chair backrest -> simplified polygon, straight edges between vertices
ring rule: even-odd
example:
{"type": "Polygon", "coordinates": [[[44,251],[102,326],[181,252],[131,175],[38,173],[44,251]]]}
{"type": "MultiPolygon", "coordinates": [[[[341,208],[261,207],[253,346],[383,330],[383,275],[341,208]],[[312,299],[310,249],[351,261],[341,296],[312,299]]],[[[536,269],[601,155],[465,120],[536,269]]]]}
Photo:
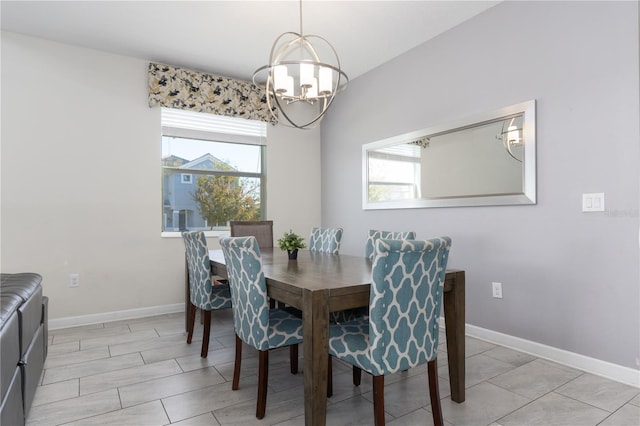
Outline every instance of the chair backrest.
{"type": "Polygon", "coordinates": [[[312,229],[312,231],[309,242],[309,250],[311,251],[328,253],[333,254],[339,254],[339,248],[343,232],[343,228],[316,228],[318,227],[312,229]]]}
{"type": "Polygon", "coordinates": [[[409,240],[381,239],[376,241],[372,272],[372,281],[370,297],[369,337],[372,367],[378,369],[377,374],[388,374],[407,369],[435,359],[437,354],[439,327],[438,320],[442,303],[444,278],[451,242],[450,237],[441,237],[425,241],[409,240]]]}
{"type": "Polygon", "coordinates": [[[372,260],[373,260],[375,241],[381,238],[387,239],[410,240],[415,240],[416,235],[414,231],[402,232],[398,232],[375,230],[369,230],[369,231],[365,246],[365,256],[372,260]]]}
{"type": "Polygon", "coordinates": [[[185,246],[189,277],[190,301],[198,308],[208,310],[214,309],[211,298],[212,292],[212,282],[210,268],[210,264],[206,239],[203,231],[190,231],[182,233],[185,246]]]}
{"type": "Polygon", "coordinates": [[[257,240],[253,235],[246,237],[219,237],[219,243],[223,252],[231,293],[235,332],[241,340],[259,350],[269,350],[269,336],[268,332],[269,320],[269,306],[265,278],[262,269],[261,253],[257,240]]]}
{"type": "Polygon", "coordinates": [[[273,239],[273,220],[266,220],[264,221],[230,221],[230,235],[233,237],[254,236],[257,240],[260,248],[271,248],[274,246],[273,239]]]}

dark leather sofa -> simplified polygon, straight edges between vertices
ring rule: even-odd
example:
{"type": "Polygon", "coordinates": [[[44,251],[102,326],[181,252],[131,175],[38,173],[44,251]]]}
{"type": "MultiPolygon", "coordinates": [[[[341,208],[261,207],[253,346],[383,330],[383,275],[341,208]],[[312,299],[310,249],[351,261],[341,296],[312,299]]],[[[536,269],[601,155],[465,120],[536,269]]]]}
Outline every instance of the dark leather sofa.
{"type": "Polygon", "coordinates": [[[24,424],[33,400],[36,388],[40,380],[47,354],[48,328],[48,298],[42,295],[42,277],[35,273],[4,274],[0,275],[0,418],[0,424],[10,426],[24,424]]]}

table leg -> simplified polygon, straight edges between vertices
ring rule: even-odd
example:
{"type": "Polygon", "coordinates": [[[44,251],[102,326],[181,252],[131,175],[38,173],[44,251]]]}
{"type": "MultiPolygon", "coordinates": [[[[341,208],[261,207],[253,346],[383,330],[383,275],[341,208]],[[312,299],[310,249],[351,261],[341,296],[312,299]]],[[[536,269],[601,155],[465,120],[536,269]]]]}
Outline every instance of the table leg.
{"type": "Polygon", "coordinates": [[[326,422],[326,406],[327,384],[329,320],[328,303],[328,291],[312,291],[304,290],[302,302],[303,326],[304,376],[305,426],[324,426],[326,422]]]}
{"type": "Polygon", "coordinates": [[[460,403],[465,401],[465,271],[457,271],[455,277],[455,283],[452,290],[444,293],[444,304],[445,326],[447,344],[448,362],[451,392],[451,399],[456,402],[460,403]]]}

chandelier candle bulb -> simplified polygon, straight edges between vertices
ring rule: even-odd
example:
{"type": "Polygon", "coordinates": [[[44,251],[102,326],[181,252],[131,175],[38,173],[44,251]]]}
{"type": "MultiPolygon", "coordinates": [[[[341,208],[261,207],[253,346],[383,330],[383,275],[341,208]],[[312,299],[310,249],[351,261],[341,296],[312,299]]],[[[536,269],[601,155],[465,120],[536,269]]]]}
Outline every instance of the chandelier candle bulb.
{"type": "Polygon", "coordinates": [[[310,86],[307,92],[307,97],[311,99],[317,98],[318,96],[318,91],[317,80],[316,78],[312,78],[311,83],[311,88],[310,86]]]}
{"type": "Polygon", "coordinates": [[[294,78],[291,76],[287,76],[286,81],[286,90],[284,93],[285,97],[286,96],[294,97],[294,78]]]}
{"type": "Polygon", "coordinates": [[[300,63],[300,83],[301,87],[308,87],[308,88],[312,87],[314,78],[313,76],[314,72],[314,66],[309,63],[300,63]]]}
{"type": "Polygon", "coordinates": [[[286,66],[282,65],[274,66],[274,88],[277,93],[287,93],[287,87],[288,79],[287,70],[286,66]]]}
{"type": "Polygon", "coordinates": [[[327,95],[331,93],[333,76],[333,72],[330,68],[324,67],[320,67],[319,72],[319,93],[322,95],[327,95]]]}

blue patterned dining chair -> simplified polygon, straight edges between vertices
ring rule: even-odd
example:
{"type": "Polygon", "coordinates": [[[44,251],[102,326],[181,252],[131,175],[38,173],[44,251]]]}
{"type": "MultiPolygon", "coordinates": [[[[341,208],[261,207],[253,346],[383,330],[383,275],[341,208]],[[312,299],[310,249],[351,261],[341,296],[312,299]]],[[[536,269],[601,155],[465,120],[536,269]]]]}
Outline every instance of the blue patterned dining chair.
{"type": "Polygon", "coordinates": [[[369,230],[368,236],[365,245],[365,256],[372,260],[373,260],[375,241],[382,238],[386,239],[409,240],[415,240],[416,236],[416,233],[412,231],[402,232],[397,232],[377,230],[369,230]]]}
{"type": "Polygon", "coordinates": [[[374,414],[375,426],[384,425],[384,376],[427,363],[431,405],[434,425],[443,425],[437,373],[437,353],[439,333],[439,319],[442,302],[444,281],[451,240],[448,236],[424,241],[408,240],[378,239],[375,244],[372,271],[372,281],[370,293],[370,316],[366,319],[361,318],[349,322],[330,325],[329,354],[373,375],[374,414]]]}
{"type": "MultiPolygon", "coordinates": [[[[365,245],[365,254],[371,261],[373,257],[375,241],[382,238],[388,239],[409,240],[415,240],[416,233],[412,231],[402,232],[396,232],[376,230],[370,230],[365,245]]],[[[333,322],[344,322],[368,315],[368,307],[356,308],[338,312],[334,312],[330,315],[333,322]]],[[[360,379],[359,370],[354,369],[354,385],[360,385],[360,379]]]]}
{"type": "MultiPolygon", "coordinates": [[[[339,248],[343,232],[343,228],[322,228],[314,227],[312,230],[309,242],[309,250],[313,252],[323,253],[327,253],[335,255],[339,255],[339,248]]],[[[330,321],[335,322],[341,322],[349,319],[353,319],[355,315],[359,314],[361,310],[350,310],[331,312],[330,315],[330,321]]]]}
{"type": "Polygon", "coordinates": [[[298,344],[302,342],[302,319],[282,309],[270,309],[267,294],[267,289],[263,271],[260,249],[254,236],[247,237],[220,237],[219,241],[224,257],[230,284],[233,307],[234,329],[236,334],[235,359],[232,387],[236,391],[239,387],[239,382],[243,342],[259,350],[258,385],[256,416],[259,420],[265,416],[268,378],[268,360],[269,350],[290,345],[291,374],[296,374],[298,369],[298,344]]]}
{"type": "Polygon", "coordinates": [[[343,232],[343,228],[320,228],[316,227],[312,229],[309,241],[309,249],[310,251],[334,254],[339,254],[339,248],[343,232]]]}
{"type": "MultiPolygon", "coordinates": [[[[374,249],[376,241],[381,238],[403,240],[415,240],[416,235],[414,231],[401,232],[397,232],[377,230],[369,230],[368,236],[365,245],[365,256],[371,260],[373,259],[374,249]]],[[[369,307],[363,307],[344,310],[330,313],[330,321],[334,323],[342,323],[358,319],[365,320],[369,312],[369,307]]],[[[361,369],[353,365],[353,384],[358,387],[361,382],[361,369]]]]}
{"type": "Polygon", "coordinates": [[[202,231],[182,232],[185,245],[189,282],[189,296],[190,300],[187,326],[188,330],[187,343],[191,345],[195,324],[196,310],[200,309],[203,317],[204,329],[201,352],[201,357],[206,358],[208,353],[212,310],[230,308],[232,303],[229,284],[215,284],[211,274],[210,263],[205,235],[202,231]]]}

